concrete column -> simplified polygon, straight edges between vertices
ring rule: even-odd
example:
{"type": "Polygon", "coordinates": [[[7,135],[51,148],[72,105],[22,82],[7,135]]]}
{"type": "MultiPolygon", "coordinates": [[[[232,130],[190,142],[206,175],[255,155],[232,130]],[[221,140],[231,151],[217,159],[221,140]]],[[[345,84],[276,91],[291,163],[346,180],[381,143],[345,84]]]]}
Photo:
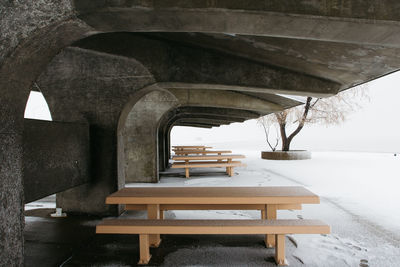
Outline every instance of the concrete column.
{"type": "Polygon", "coordinates": [[[0,256],[0,266],[23,266],[24,239],[23,234],[24,225],[23,200],[22,149],[22,143],[23,101],[21,101],[23,94],[19,92],[14,94],[13,90],[5,90],[11,88],[18,90],[10,84],[8,88],[0,82],[0,89],[4,89],[0,98],[0,256]]]}
{"type": "Polygon", "coordinates": [[[92,165],[91,172],[91,179],[89,183],[73,188],[57,194],[57,206],[61,207],[67,212],[95,214],[104,215],[111,214],[115,215],[117,213],[117,209],[116,205],[106,205],[104,200],[110,194],[118,190],[117,178],[117,157],[115,131],[111,129],[103,128],[92,126],[90,129],[90,136],[91,158],[92,165]]]}
{"type": "MultiPolygon", "coordinates": [[[[20,133],[10,133],[0,132],[0,159],[1,163],[0,172],[0,252],[0,266],[23,266],[23,249],[24,245],[23,230],[24,226],[23,203],[22,168],[22,137],[20,133]]],[[[0,123],[5,123],[1,119],[0,123]]]]}
{"type": "Polygon", "coordinates": [[[118,156],[119,166],[118,173],[119,177],[124,177],[126,182],[158,182],[158,172],[159,168],[158,159],[158,143],[157,145],[158,129],[162,116],[171,109],[178,105],[177,99],[168,91],[161,89],[150,87],[139,92],[135,98],[130,101],[124,109],[119,122],[118,133],[118,156]]]}
{"type": "Polygon", "coordinates": [[[158,159],[159,171],[164,171],[165,169],[165,163],[164,165],[166,155],[165,146],[165,137],[164,139],[165,133],[163,125],[160,125],[158,132],[158,159]]]}

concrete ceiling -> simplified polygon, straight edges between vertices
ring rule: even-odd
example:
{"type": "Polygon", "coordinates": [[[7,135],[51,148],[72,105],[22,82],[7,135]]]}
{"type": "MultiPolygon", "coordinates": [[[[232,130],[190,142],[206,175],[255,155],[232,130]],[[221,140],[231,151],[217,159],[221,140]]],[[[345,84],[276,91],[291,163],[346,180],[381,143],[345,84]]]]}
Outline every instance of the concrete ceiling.
{"type": "MultiPolygon", "coordinates": [[[[162,0],[148,1],[143,0],[129,1],[81,1],[75,1],[78,17],[99,33],[73,45],[79,47],[136,59],[143,63],[154,75],[159,86],[175,94],[183,106],[234,109],[250,111],[263,115],[295,106],[302,103],[276,94],[325,97],[396,71],[400,70],[400,2],[394,0],[312,1],[227,1],[182,1],[162,0]],[[143,50],[148,47],[149,53],[143,50]]],[[[189,125],[188,118],[180,123],[189,125]]]]}

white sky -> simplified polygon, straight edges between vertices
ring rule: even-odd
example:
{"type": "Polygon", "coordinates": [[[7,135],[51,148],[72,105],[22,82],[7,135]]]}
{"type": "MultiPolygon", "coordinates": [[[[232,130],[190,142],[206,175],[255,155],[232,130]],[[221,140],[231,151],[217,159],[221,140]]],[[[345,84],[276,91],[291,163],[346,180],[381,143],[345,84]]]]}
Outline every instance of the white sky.
{"type": "Polygon", "coordinates": [[[31,91],[29,96],[28,99],[25,110],[24,118],[34,119],[45,120],[51,121],[52,119],[47,103],[45,99],[42,94],[42,93],[34,91],[31,91]]]}
{"type": "MultiPolygon", "coordinates": [[[[326,150],[361,151],[390,152],[400,152],[400,125],[398,108],[400,97],[400,71],[369,83],[369,90],[370,102],[364,101],[362,109],[348,117],[346,122],[338,126],[306,126],[293,140],[291,149],[326,150]]],[[[234,123],[230,125],[207,129],[188,127],[173,127],[171,139],[173,144],[212,144],[219,143],[219,147],[223,148],[223,143],[235,141],[237,145],[250,149],[263,150],[267,149],[263,130],[257,125],[255,120],[250,120],[243,123],[234,123]]],[[[46,101],[41,93],[32,91],[28,100],[24,118],[51,120],[51,116],[46,101]]]]}

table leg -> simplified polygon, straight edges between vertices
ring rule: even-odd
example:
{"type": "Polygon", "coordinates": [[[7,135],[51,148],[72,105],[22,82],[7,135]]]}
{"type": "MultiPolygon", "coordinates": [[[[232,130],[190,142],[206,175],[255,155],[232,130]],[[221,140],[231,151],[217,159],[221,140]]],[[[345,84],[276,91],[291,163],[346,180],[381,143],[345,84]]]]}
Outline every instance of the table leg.
{"type": "Polygon", "coordinates": [[[144,234],[140,234],[139,237],[140,254],[140,258],[138,264],[139,265],[147,265],[149,262],[151,258],[151,255],[149,249],[149,235],[144,234]]]}
{"type": "MultiPolygon", "coordinates": [[[[275,220],[277,217],[277,205],[275,204],[267,204],[269,205],[265,205],[265,209],[261,211],[261,213],[262,219],[275,220]]],[[[270,248],[275,247],[275,235],[274,235],[268,234],[270,235],[265,235],[265,243],[266,247],[270,248]]]]}
{"type": "Polygon", "coordinates": [[[276,239],[275,256],[275,260],[277,265],[280,266],[286,266],[288,265],[286,260],[285,257],[285,235],[283,234],[278,234],[277,236],[276,234],[276,239]]]}
{"type": "MultiPolygon", "coordinates": [[[[148,204],[147,207],[147,215],[148,219],[160,219],[160,205],[158,204],[148,204]]],[[[149,242],[151,247],[157,247],[159,246],[161,242],[160,235],[158,234],[151,234],[153,235],[149,235],[149,242]]]]}

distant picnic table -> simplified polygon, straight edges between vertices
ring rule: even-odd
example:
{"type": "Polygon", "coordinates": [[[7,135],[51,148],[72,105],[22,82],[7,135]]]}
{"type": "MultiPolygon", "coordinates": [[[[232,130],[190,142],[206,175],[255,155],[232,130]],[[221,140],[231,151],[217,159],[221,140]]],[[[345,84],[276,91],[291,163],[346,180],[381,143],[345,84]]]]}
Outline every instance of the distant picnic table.
{"type": "Polygon", "coordinates": [[[174,151],[183,150],[205,150],[213,147],[209,146],[172,146],[174,151]]]}
{"type": "Polygon", "coordinates": [[[223,155],[220,154],[216,155],[175,155],[171,158],[175,161],[170,168],[185,168],[185,177],[189,179],[189,168],[198,168],[213,167],[226,168],[226,172],[229,176],[233,176],[233,167],[247,166],[240,161],[232,161],[235,159],[245,158],[245,155],[239,155],[227,154],[223,155]]]}
{"type": "Polygon", "coordinates": [[[220,155],[224,153],[232,153],[232,151],[228,150],[176,150],[178,151],[174,151],[176,155],[182,155],[199,154],[205,155],[208,154],[216,154],[220,155]]]}

